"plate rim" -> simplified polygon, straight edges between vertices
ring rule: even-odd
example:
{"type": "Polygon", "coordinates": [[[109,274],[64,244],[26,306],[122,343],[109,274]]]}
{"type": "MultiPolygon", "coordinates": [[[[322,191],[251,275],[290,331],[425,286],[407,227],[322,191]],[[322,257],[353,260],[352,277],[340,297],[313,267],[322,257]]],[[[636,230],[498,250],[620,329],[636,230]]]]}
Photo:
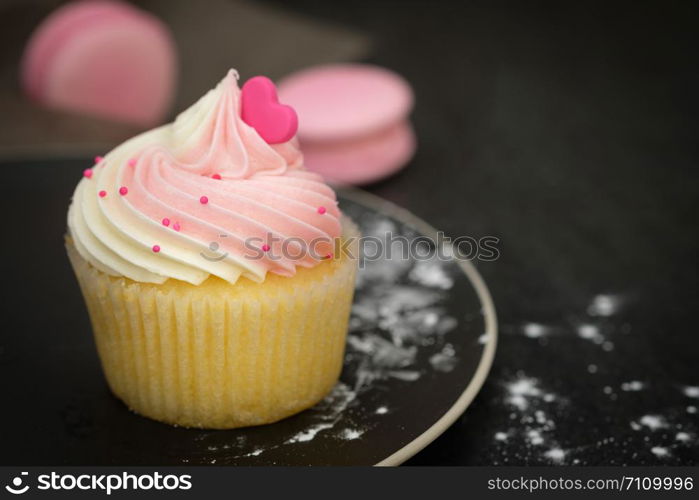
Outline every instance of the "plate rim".
{"type": "MultiPolygon", "coordinates": [[[[496,311],[489,289],[473,264],[466,260],[456,260],[456,264],[460,267],[475,290],[482,308],[484,319],[486,340],[482,355],[475,372],[465,389],[448,410],[428,428],[410,442],[387,457],[377,462],[374,466],[398,466],[418,453],[448,429],[464,412],[481,389],[491,369],[496,349],[498,332],[496,311]]],[[[381,197],[357,188],[341,187],[336,189],[342,197],[374,209],[380,213],[386,213],[412,226],[423,234],[436,240],[438,232],[435,228],[409,211],[381,197]]]]}

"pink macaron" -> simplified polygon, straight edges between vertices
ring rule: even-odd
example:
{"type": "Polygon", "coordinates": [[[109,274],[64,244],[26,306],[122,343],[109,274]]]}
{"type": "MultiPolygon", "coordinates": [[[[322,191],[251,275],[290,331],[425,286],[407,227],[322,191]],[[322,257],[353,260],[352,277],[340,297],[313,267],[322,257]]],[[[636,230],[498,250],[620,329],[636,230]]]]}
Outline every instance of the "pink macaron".
{"type": "Polygon", "coordinates": [[[32,99],[49,107],[93,115],[113,120],[147,126],[158,123],[165,117],[174,96],[177,64],[175,47],[171,34],[165,25],[152,15],[128,4],[111,0],[84,0],[66,4],[52,13],[37,27],[26,46],[21,65],[21,82],[24,90],[32,99]]]}
{"type": "Polygon", "coordinates": [[[413,105],[413,94],[411,88],[403,78],[388,69],[366,64],[332,64],[302,70],[283,79],[278,87],[280,101],[293,107],[298,115],[298,135],[307,167],[323,175],[326,180],[339,184],[367,184],[384,178],[403,168],[413,156],[416,145],[414,133],[408,117],[413,105]]]}

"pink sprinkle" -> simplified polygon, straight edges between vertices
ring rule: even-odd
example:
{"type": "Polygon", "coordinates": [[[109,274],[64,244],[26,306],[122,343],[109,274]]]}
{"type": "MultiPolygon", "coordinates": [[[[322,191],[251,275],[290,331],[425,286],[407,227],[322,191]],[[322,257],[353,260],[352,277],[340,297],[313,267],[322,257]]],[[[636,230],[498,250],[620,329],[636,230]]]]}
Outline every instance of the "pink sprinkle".
{"type": "Polygon", "coordinates": [[[325,256],[325,259],[332,259],[334,256],[334,254],[332,253],[330,253],[325,256]]]}
{"type": "Polygon", "coordinates": [[[217,180],[221,180],[221,178],[220,174],[214,174],[213,173],[212,178],[217,180]]]}
{"type": "Polygon", "coordinates": [[[124,196],[125,195],[128,193],[128,188],[124,186],[121,186],[119,190],[120,195],[124,196]]]}
{"type": "Polygon", "coordinates": [[[159,245],[155,245],[152,247],[152,251],[155,253],[161,252],[160,251],[161,249],[159,245]]]}
{"type": "Polygon", "coordinates": [[[97,164],[103,161],[103,157],[101,156],[95,156],[94,161],[97,164]]]}
{"type": "Polygon", "coordinates": [[[83,171],[84,178],[85,177],[89,179],[92,177],[93,173],[92,169],[88,168],[83,171]]]}
{"type": "Polygon", "coordinates": [[[135,158],[132,158],[128,160],[128,166],[130,167],[134,167],[136,165],[137,161],[135,158]]]}
{"type": "Polygon", "coordinates": [[[173,225],[172,229],[179,232],[180,230],[180,224],[177,222],[176,221],[173,225]]]}
{"type": "Polygon", "coordinates": [[[207,204],[209,200],[208,201],[208,197],[204,196],[201,196],[199,200],[201,204],[207,204]]]}
{"type": "Polygon", "coordinates": [[[317,212],[322,215],[326,213],[326,208],[322,206],[320,206],[319,208],[318,206],[317,212]]]}
{"type": "Polygon", "coordinates": [[[102,190],[100,191],[99,191],[98,195],[103,198],[106,197],[107,193],[106,191],[102,190]]]}
{"type": "Polygon", "coordinates": [[[170,223],[170,219],[168,218],[163,218],[162,220],[162,224],[167,227],[170,223]]]}
{"type": "Polygon", "coordinates": [[[270,250],[270,246],[267,244],[263,244],[265,245],[262,245],[261,249],[265,252],[269,251],[270,250]]]}

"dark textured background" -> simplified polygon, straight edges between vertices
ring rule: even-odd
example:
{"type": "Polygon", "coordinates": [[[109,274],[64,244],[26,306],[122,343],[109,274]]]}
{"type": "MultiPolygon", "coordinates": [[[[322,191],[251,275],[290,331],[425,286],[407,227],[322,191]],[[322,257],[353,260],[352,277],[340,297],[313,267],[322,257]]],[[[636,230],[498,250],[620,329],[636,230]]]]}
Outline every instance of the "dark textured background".
{"type": "MultiPolygon", "coordinates": [[[[494,236],[501,238],[501,259],[477,265],[491,289],[502,330],[495,362],[486,386],[462,418],[429,447],[408,462],[413,465],[538,464],[699,464],[699,416],[691,411],[699,402],[682,391],[699,384],[699,342],[696,329],[697,279],[698,120],[697,11],[690,3],[490,2],[279,2],[265,3],[362,31],[373,40],[370,60],[402,73],[414,85],[417,105],[413,117],[419,140],[417,156],[404,172],[368,189],[405,207],[449,235],[494,236]],[[598,294],[608,294],[620,307],[606,318],[589,314],[589,306],[598,294]],[[577,335],[581,324],[597,328],[607,344],[596,344],[577,335]],[[524,334],[534,322],[544,334],[536,339],[524,334]],[[623,390],[631,380],[643,383],[640,391],[623,390]],[[523,400],[511,399],[517,387],[526,389],[523,400]],[[660,425],[654,430],[643,424],[644,415],[660,425]],[[686,441],[678,440],[677,432],[686,433],[686,441]]],[[[37,227],[26,258],[41,258],[41,244],[56,244],[37,227]]],[[[5,235],[4,246],[26,240],[25,235],[5,235]]],[[[11,334],[12,323],[6,323],[3,335],[11,334]]]]}
{"type": "Polygon", "coordinates": [[[696,327],[699,169],[699,76],[696,4],[673,2],[452,2],[349,2],[341,4],[310,1],[279,5],[360,29],[374,38],[373,62],[394,68],[412,82],[417,96],[414,120],[420,144],[416,158],[403,173],[369,190],[406,207],[449,235],[500,236],[502,255],[498,262],[478,264],[494,298],[502,331],[492,375],[473,405],[450,430],[408,463],[415,465],[454,464],[551,464],[545,453],[553,445],[567,451],[564,463],[597,464],[699,464],[699,415],[686,412],[699,401],[683,395],[682,388],[699,385],[699,341],[696,327]],[[541,387],[560,396],[551,405],[533,397],[526,412],[507,404],[508,384],[521,377],[536,379],[541,387]],[[606,318],[589,317],[586,311],[594,296],[605,293],[621,302],[618,313],[606,318]],[[535,409],[543,411],[555,424],[539,446],[526,436],[535,409]],[[611,351],[577,336],[576,329],[583,322],[599,327],[614,347],[611,351]],[[634,430],[630,425],[645,415],[664,417],[666,428],[634,430]],[[534,340],[521,333],[529,321],[546,325],[550,334],[534,340]],[[642,391],[624,391],[620,385],[633,379],[645,383],[642,391]],[[689,433],[690,442],[676,441],[676,431],[689,433]],[[505,443],[494,439],[495,432],[510,433],[505,443]],[[668,449],[665,457],[650,450],[656,446],[668,449]]]}

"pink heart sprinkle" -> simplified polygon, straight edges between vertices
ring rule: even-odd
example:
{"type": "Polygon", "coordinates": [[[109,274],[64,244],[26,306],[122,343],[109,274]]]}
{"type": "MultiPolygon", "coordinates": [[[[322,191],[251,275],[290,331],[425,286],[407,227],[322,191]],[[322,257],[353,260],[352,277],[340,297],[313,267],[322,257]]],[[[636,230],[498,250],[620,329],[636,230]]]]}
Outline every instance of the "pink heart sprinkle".
{"type": "Polygon", "coordinates": [[[275,144],[287,142],[295,135],[298,128],[298,120],[296,112],[292,107],[279,103],[275,86],[272,81],[263,76],[257,76],[248,80],[243,86],[241,96],[241,116],[244,122],[254,128],[265,141],[270,144],[275,144]]]}

